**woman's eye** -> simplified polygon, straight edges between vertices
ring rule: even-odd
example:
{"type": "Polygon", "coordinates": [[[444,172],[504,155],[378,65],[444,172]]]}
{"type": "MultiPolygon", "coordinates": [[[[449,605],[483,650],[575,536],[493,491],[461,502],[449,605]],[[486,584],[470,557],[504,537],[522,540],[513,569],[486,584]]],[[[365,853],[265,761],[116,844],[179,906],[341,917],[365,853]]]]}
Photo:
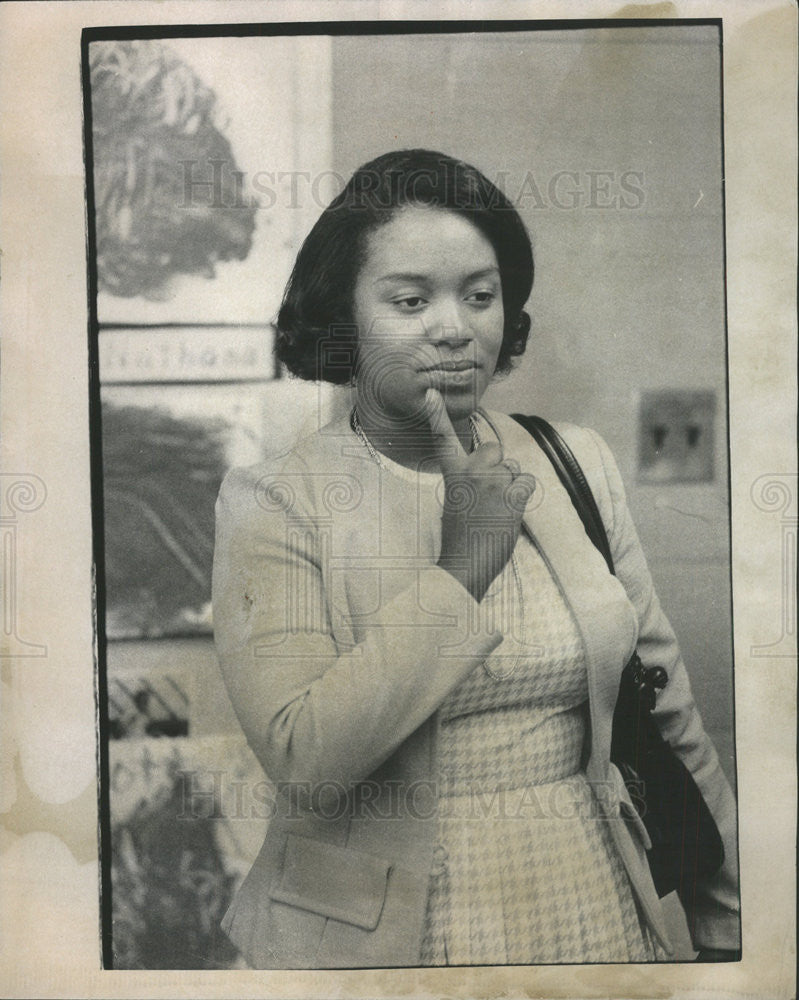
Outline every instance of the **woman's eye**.
{"type": "Polygon", "coordinates": [[[404,311],[410,311],[418,309],[425,304],[425,299],[417,295],[410,296],[407,296],[394,300],[394,304],[404,311]]]}
{"type": "Polygon", "coordinates": [[[493,291],[487,290],[481,290],[472,293],[467,297],[467,301],[480,305],[487,305],[494,301],[496,295],[493,291]]]}

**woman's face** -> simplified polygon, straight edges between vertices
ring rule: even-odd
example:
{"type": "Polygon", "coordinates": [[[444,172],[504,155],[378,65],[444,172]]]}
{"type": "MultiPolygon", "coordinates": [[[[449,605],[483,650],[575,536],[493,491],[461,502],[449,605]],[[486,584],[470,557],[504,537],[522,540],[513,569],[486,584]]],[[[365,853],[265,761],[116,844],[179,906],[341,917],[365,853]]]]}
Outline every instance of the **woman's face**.
{"type": "Polygon", "coordinates": [[[476,408],[495,370],[503,338],[504,320],[500,274],[493,246],[475,226],[457,213],[433,207],[407,206],[399,210],[389,222],[367,236],[366,257],[355,284],[353,309],[359,347],[358,402],[360,414],[401,426],[418,424],[427,389],[434,387],[440,391],[452,421],[465,419],[476,408]]]}

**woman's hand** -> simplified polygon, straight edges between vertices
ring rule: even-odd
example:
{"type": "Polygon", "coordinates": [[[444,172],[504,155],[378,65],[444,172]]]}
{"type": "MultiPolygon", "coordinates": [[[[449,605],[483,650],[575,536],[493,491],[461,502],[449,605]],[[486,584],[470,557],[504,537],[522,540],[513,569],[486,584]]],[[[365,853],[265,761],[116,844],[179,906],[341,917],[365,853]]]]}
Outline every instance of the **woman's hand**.
{"type": "Polygon", "coordinates": [[[510,558],[519,535],[523,513],[536,485],[533,476],[520,473],[504,460],[499,445],[492,443],[481,445],[470,454],[465,452],[450,419],[440,393],[432,388],[427,392],[426,401],[434,445],[444,478],[444,508],[442,518],[442,544],[438,564],[456,578],[479,603],[496,576],[500,573],[510,558]]]}

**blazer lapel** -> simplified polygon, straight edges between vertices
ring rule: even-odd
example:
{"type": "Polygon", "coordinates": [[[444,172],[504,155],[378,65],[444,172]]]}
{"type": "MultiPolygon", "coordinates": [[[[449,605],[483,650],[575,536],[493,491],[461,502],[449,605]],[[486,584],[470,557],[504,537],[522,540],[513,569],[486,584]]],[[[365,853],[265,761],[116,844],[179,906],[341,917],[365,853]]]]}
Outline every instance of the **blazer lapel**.
{"type": "Polygon", "coordinates": [[[638,634],[637,618],[622,585],[608,571],[603,558],[587,536],[581,521],[550,462],[529,434],[511,418],[498,419],[492,414],[501,435],[505,456],[516,458],[523,471],[535,475],[537,486],[522,521],[548,565],[573,615],[582,640],[587,664],[591,723],[591,753],[587,768],[589,780],[606,780],[610,754],[611,724],[622,669],[634,650],[638,634]]]}

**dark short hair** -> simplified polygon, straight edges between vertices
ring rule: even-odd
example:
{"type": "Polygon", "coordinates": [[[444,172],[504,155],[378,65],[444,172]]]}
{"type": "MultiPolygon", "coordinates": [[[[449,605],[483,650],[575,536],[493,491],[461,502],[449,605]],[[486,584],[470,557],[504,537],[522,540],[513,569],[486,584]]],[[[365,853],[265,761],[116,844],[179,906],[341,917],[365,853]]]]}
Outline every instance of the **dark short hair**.
{"type": "Polygon", "coordinates": [[[352,314],[355,284],[365,256],[367,235],[391,220],[398,209],[408,205],[434,206],[452,211],[471,221],[491,243],[499,265],[505,321],[503,338],[495,372],[509,372],[513,359],[524,353],[530,329],[530,317],[523,309],[533,285],[534,265],[530,239],[521,218],[507,197],[475,167],[439,152],[415,149],[389,152],[359,167],[341,193],[325,209],[300,248],[278,315],[276,346],[278,359],[299,378],[345,384],[354,375],[358,342],[352,314]],[[341,363],[341,357],[352,357],[352,363],[341,363]]]}

